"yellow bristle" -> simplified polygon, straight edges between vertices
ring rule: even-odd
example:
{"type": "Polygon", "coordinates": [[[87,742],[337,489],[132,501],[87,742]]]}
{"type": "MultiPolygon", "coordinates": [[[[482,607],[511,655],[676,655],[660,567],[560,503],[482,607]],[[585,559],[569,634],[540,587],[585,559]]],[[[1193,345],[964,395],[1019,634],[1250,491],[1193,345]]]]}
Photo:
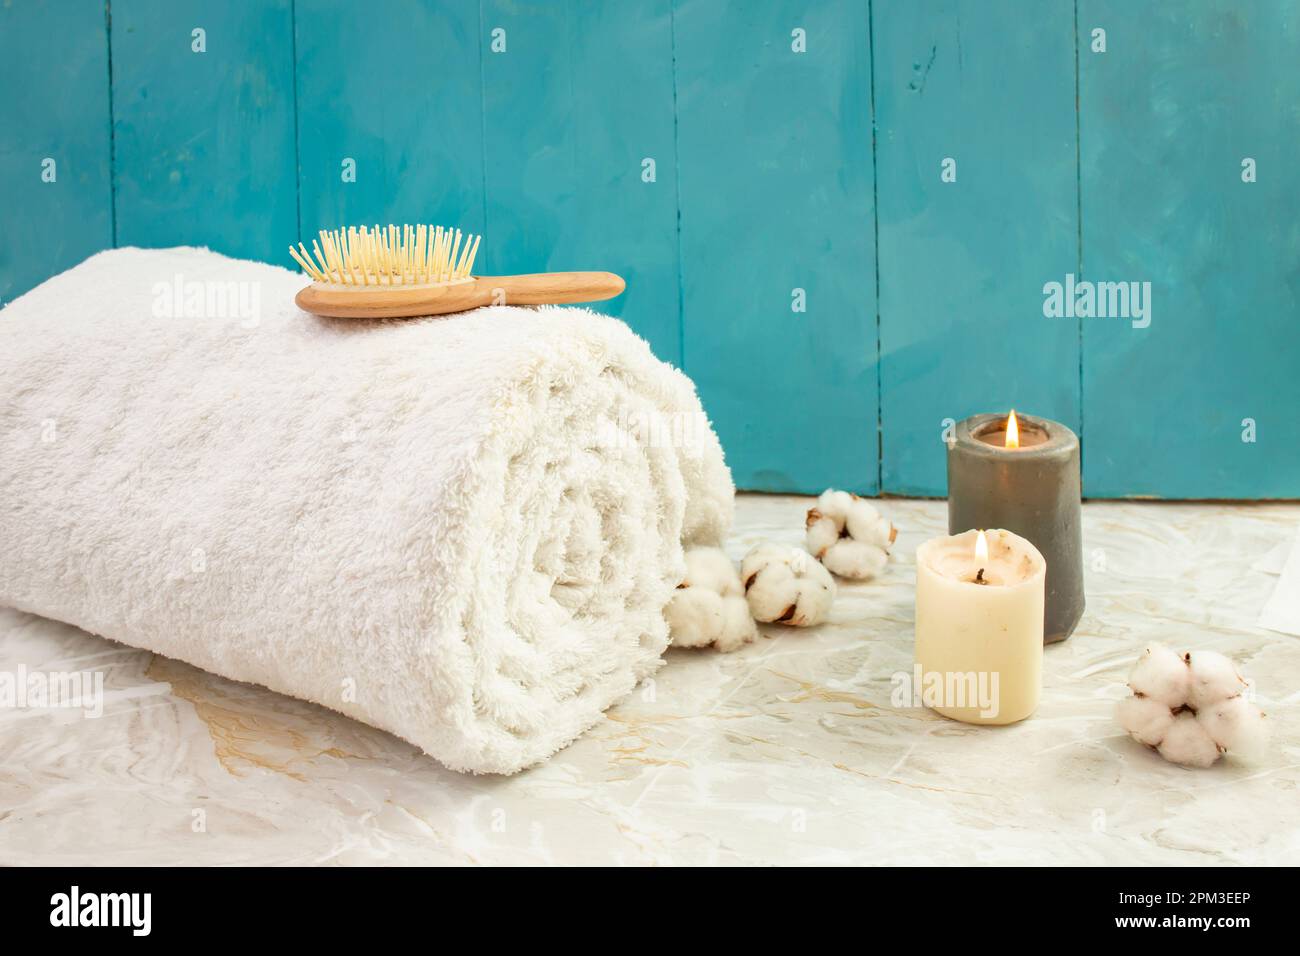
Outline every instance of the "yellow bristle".
{"type": "Polygon", "coordinates": [[[349,270],[353,277],[354,284],[361,285],[368,284],[366,272],[360,258],[360,237],[356,227],[349,227],[347,233],[349,270]]]}
{"type": "Polygon", "coordinates": [[[300,250],[311,264],[316,271],[318,277],[317,281],[329,282],[329,278],[327,274],[315,257],[306,250],[305,244],[300,243],[300,250]]]}
{"type": "Polygon", "coordinates": [[[468,276],[472,271],[476,259],[477,253],[481,239],[481,235],[475,235],[474,240],[473,247],[466,270],[468,276]]]}
{"type": "Polygon", "coordinates": [[[459,278],[462,274],[464,263],[469,251],[470,243],[468,237],[462,249],[460,255],[453,267],[453,278],[459,278]]]}
{"type": "Polygon", "coordinates": [[[346,277],[344,273],[344,265],[337,244],[335,233],[322,233],[322,244],[335,276],[335,282],[346,283],[346,277]]]}
{"type": "Polygon", "coordinates": [[[322,275],[326,275],[326,281],[329,281],[328,271],[325,267],[324,260],[317,240],[313,240],[313,261],[317,266],[322,275]]]}
{"type": "Polygon", "coordinates": [[[336,275],[335,281],[342,283],[347,280],[343,272],[343,264],[335,233],[325,233],[322,237],[322,243],[329,262],[336,275]]]}
{"type": "Polygon", "coordinates": [[[470,275],[478,244],[478,237],[474,236],[472,244],[469,237],[467,237],[461,261],[457,271],[458,277],[463,278],[470,275]]]}
{"type": "Polygon", "coordinates": [[[454,241],[448,255],[447,261],[444,266],[444,275],[446,280],[450,280],[453,278],[452,271],[461,240],[461,233],[456,229],[454,241]]]}
{"type": "Polygon", "coordinates": [[[347,246],[345,262],[346,261],[349,275],[355,285],[369,285],[369,278],[356,245],[359,239],[359,234],[355,232],[347,232],[340,230],[340,236],[346,235],[347,246]]]}
{"type": "Polygon", "coordinates": [[[335,275],[335,265],[333,257],[330,250],[330,241],[327,233],[323,231],[319,235],[319,249],[322,255],[322,261],[326,267],[325,271],[330,277],[332,282],[342,282],[341,276],[335,275]]]}
{"type": "Polygon", "coordinates": [[[337,230],[330,234],[329,240],[329,244],[332,255],[338,267],[341,281],[346,283],[350,281],[351,277],[347,270],[347,266],[342,245],[342,237],[340,232],[337,230]]]}
{"type": "Polygon", "coordinates": [[[361,243],[359,265],[365,280],[365,285],[377,284],[375,257],[375,247],[373,234],[363,225],[359,230],[361,243]]]}
{"type": "Polygon", "coordinates": [[[303,241],[289,248],[290,256],[314,282],[350,286],[409,285],[436,284],[463,280],[471,276],[481,237],[449,227],[421,224],[375,226],[351,226],[319,231],[309,250],[303,241]]]}
{"type": "Polygon", "coordinates": [[[312,277],[314,280],[319,281],[319,277],[315,270],[306,263],[293,246],[289,246],[289,252],[292,258],[297,261],[305,273],[312,277]]]}

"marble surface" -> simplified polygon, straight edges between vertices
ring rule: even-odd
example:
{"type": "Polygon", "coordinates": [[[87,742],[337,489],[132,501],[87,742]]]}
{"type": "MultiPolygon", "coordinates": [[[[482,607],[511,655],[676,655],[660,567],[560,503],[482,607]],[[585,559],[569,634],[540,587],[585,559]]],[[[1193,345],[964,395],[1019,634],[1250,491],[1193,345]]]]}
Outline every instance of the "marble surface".
{"type": "MultiPolygon", "coordinates": [[[[105,676],[104,714],[91,720],[74,710],[0,709],[0,864],[684,864],[861,863],[1294,864],[1300,861],[1300,640],[1253,625],[1277,579],[1250,566],[1300,525],[1300,504],[1089,503],[1084,510],[1088,611],[1073,638],[1046,651],[1044,695],[1037,716],[1009,728],[976,728],[891,704],[892,674],[912,668],[914,548],[945,527],[944,502],[887,500],[881,506],[901,529],[895,559],[877,583],[843,586],[828,624],[805,632],[768,625],[763,640],[737,653],[671,650],[664,669],[581,740],[542,766],[512,778],[470,777],[447,771],[397,739],[330,712],[14,611],[0,609],[0,670],[100,670],[105,676]],[[1200,772],[1175,767],[1122,735],[1111,716],[1131,660],[1153,638],[1184,648],[1212,648],[1237,658],[1274,725],[1269,755],[1249,765],[1228,759],[1200,772]]],[[[800,543],[805,498],[742,495],[729,551],[736,557],[763,538],[800,543]]]]}

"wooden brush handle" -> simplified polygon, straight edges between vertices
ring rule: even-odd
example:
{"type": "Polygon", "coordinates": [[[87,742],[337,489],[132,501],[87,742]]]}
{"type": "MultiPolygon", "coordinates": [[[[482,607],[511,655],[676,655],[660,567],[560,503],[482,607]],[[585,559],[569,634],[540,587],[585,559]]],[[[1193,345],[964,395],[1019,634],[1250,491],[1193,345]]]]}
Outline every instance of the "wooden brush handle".
{"type": "Polygon", "coordinates": [[[528,305],[573,303],[606,300],[621,294],[625,287],[624,280],[617,275],[606,272],[558,272],[494,277],[476,277],[475,281],[479,286],[488,290],[489,300],[483,304],[528,305]]]}
{"type": "Polygon", "coordinates": [[[343,318],[371,318],[410,317],[458,312],[490,305],[524,305],[557,304],[598,301],[615,297],[625,289],[622,277],[606,272],[561,272],[507,276],[485,276],[446,285],[342,288],[311,285],[300,291],[295,300],[300,309],[319,315],[343,318]]]}

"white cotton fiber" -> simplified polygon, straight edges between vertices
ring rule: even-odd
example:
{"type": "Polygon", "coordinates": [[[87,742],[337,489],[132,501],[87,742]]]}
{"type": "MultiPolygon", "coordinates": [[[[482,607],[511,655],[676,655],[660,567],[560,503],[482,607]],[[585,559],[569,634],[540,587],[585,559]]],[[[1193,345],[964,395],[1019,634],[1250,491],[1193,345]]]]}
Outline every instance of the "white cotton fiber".
{"type": "Polygon", "coordinates": [[[871,580],[883,570],[888,561],[890,549],[897,533],[892,524],[868,501],[845,491],[828,489],[819,497],[815,506],[806,514],[806,543],[808,551],[835,575],[854,580],[871,580]]]}
{"type": "Polygon", "coordinates": [[[1163,644],[1152,644],[1145,649],[1130,673],[1128,685],[1134,693],[1165,703],[1171,708],[1182,704],[1186,700],[1190,678],[1186,663],[1181,656],[1163,644]]]}
{"type": "Polygon", "coordinates": [[[712,646],[723,653],[735,650],[756,638],[757,631],[748,607],[736,568],[724,551],[717,547],[699,546],[686,551],[686,573],[666,611],[672,645],[680,647],[699,647],[712,646]]]}
{"type": "Polygon", "coordinates": [[[1166,760],[1187,766],[1209,767],[1224,753],[1247,757],[1258,756],[1266,747],[1268,735],[1265,716],[1246,696],[1248,685],[1229,658],[1216,652],[1200,650],[1179,654],[1159,643],[1146,647],[1131,671],[1128,685],[1133,695],[1118,701],[1115,718],[1134,739],[1157,750],[1166,760]]]}
{"type": "Polygon", "coordinates": [[[804,627],[815,625],[826,619],[836,593],[834,581],[826,569],[804,550],[771,543],[763,543],[752,549],[742,561],[741,576],[750,610],[755,620],[804,627]]]}

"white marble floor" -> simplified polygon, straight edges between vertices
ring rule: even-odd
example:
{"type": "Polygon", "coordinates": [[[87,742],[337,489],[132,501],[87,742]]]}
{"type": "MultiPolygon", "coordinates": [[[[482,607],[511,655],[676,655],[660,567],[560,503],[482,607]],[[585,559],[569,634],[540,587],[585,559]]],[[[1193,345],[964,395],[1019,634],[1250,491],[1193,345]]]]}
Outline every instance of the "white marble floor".
{"type": "MultiPolygon", "coordinates": [[[[99,720],[72,711],[0,710],[0,864],[331,863],[685,864],[862,863],[1296,864],[1300,854],[1300,639],[1258,629],[1252,624],[1277,580],[1250,565],[1300,525],[1300,505],[1089,504],[1084,507],[1089,610],[1073,638],[1047,650],[1043,702],[1035,718],[1007,728],[975,728],[890,704],[891,676],[912,666],[914,548],[944,528],[944,503],[888,500],[881,504],[901,530],[894,563],[877,583],[843,587],[829,624],[806,632],[767,627],[764,640],[736,654],[673,650],[655,682],[612,710],[602,724],[544,765],[512,778],[470,777],[446,771],[399,740],[333,713],[17,612],[0,609],[0,670],[104,670],[106,709],[99,720]],[[1111,716],[1131,659],[1151,639],[1228,653],[1254,681],[1275,729],[1271,753],[1252,765],[1225,760],[1201,772],[1171,766],[1120,733],[1111,716]]],[[[730,550],[737,557],[763,537],[799,543],[805,499],[743,495],[730,550]]]]}

